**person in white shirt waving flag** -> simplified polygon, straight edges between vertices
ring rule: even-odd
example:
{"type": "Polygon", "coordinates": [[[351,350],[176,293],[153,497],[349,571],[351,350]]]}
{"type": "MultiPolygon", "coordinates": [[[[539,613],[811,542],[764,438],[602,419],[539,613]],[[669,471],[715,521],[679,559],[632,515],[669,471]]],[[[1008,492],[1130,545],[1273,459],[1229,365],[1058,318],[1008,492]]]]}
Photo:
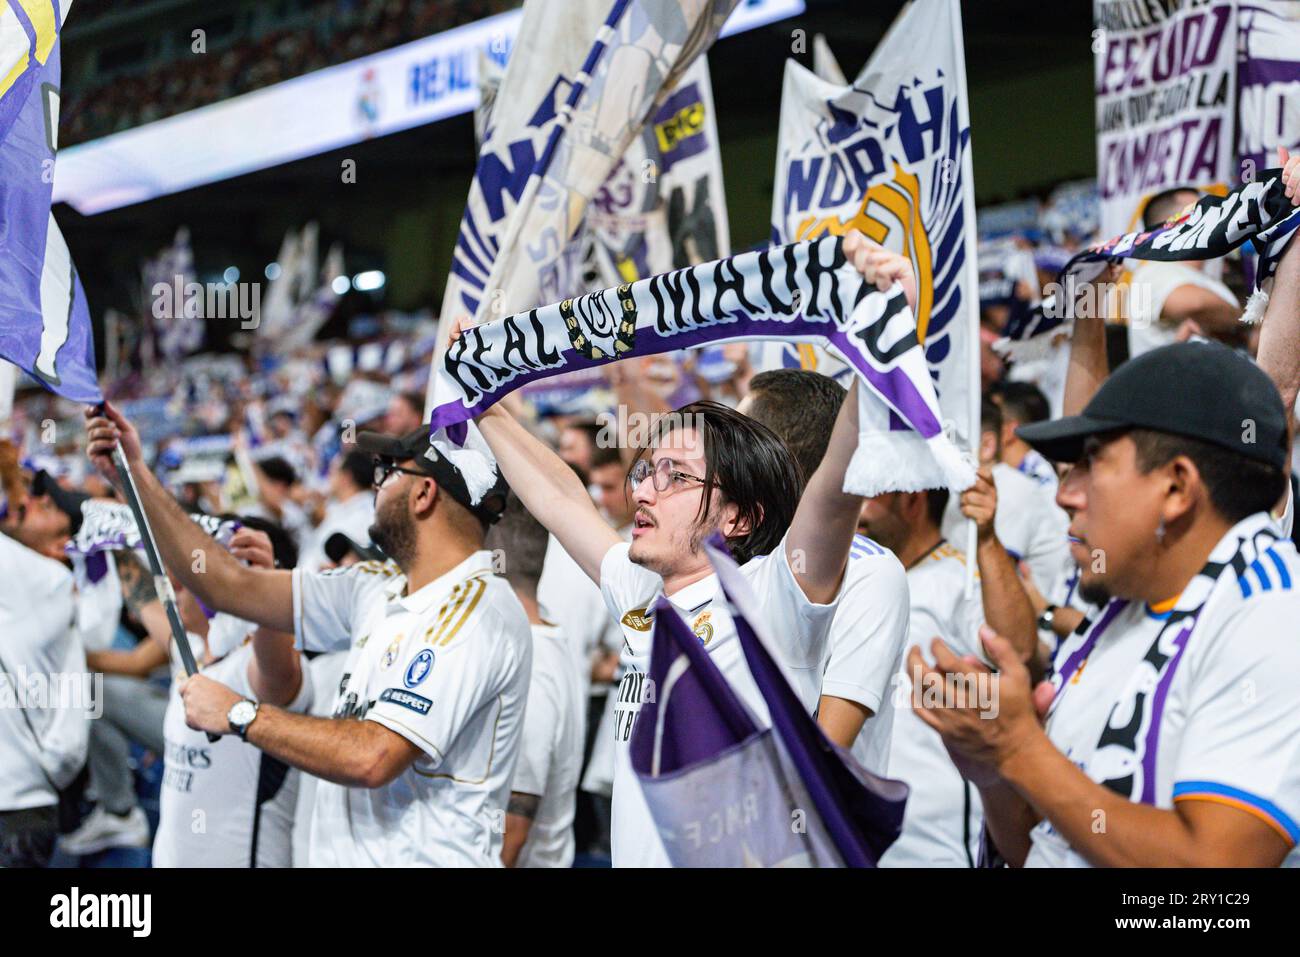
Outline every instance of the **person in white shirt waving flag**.
{"type": "Polygon", "coordinates": [[[188,678],[181,688],[187,726],[213,735],[236,734],[273,758],[323,779],[316,787],[308,864],[315,866],[499,866],[507,801],[521,738],[533,646],[526,614],[504,579],[496,576],[483,536],[505,506],[505,488],[491,463],[472,450],[448,448],[422,428],[401,438],[362,432],[356,445],[375,456],[376,518],[369,536],[390,558],[322,572],[246,567],[224,550],[182,511],[144,464],[139,433],[107,402],[103,410],[88,409],[88,453],[110,482],[122,480],[110,457],[118,445],[139,481],[139,494],[168,569],[208,607],[295,636],[297,646],[310,652],[350,649],[332,718],[315,717],[254,700],[201,673],[188,678]]]}

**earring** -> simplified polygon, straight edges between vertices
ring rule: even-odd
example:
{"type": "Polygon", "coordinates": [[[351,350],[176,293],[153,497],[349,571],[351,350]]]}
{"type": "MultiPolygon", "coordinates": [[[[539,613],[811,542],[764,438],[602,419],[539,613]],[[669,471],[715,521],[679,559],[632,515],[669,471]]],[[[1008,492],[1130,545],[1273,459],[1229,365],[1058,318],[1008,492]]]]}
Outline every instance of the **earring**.
{"type": "Polygon", "coordinates": [[[1164,538],[1166,533],[1165,522],[1163,518],[1161,518],[1158,526],[1155,532],[1155,538],[1158,543],[1163,543],[1164,538]]]}

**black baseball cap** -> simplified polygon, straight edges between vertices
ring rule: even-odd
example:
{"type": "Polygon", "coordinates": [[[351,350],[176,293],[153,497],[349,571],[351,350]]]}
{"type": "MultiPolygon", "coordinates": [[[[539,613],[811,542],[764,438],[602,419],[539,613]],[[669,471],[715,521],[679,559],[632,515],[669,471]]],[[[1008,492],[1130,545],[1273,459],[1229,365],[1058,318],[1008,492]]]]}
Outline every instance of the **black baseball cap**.
{"type": "Polygon", "coordinates": [[[1246,356],[1222,344],[1209,341],[1190,341],[1157,348],[1121,365],[1102,385],[1081,414],[1019,427],[1015,433],[1049,460],[1073,463],[1082,457],[1085,438],[1127,428],[1139,428],[1196,439],[1286,471],[1287,467],[1287,424],[1280,394],[1271,379],[1246,356]]]}
{"type": "Polygon", "coordinates": [[[339,564],[348,553],[354,553],[361,561],[384,561],[385,557],[383,553],[376,545],[361,545],[349,536],[342,532],[335,532],[326,539],[323,545],[323,549],[326,555],[335,565],[339,564]]]}
{"type": "Polygon", "coordinates": [[[399,437],[375,432],[361,432],[357,434],[356,447],[360,450],[382,459],[397,461],[413,460],[416,468],[435,479],[439,487],[486,524],[493,524],[499,520],[505,509],[508,487],[493,462],[494,484],[475,505],[461,470],[434,445],[432,433],[426,425],[399,437]]]}
{"type": "Polygon", "coordinates": [[[82,504],[92,498],[88,494],[68,491],[59,485],[56,479],[44,470],[35,473],[31,487],[32,495],[38,498],[48,496],[56,507],[70,519],[69,534],[75,536],[80,529],[83,519],[82,504]]]}

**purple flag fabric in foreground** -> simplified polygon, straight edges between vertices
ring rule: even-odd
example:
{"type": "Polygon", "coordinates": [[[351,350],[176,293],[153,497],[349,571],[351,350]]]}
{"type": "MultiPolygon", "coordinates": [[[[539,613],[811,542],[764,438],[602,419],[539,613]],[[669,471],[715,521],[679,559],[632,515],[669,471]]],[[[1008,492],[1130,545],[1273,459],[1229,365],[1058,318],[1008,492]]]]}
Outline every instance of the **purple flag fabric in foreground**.
{"type": "Polygon", "coordinates": [[[900,833],[908,789],[904,783],[876,777],[858,766],[847,752],[830,743],[804,709],[744,612],[755,605],[747,582],[728,554],[710,546],[709,553],[727,599],[749,669],[769,711],[773,727],[761,729],[695,635],[665,598],[657,602],[649,677],[651,690],[631,741],[631,760],[672,865],[689,867],[874,867],[900,833]]]}
{"type": "Polygon", "coordinates": [[[29,46],[22,81],[9,89],[12,94],[25,89],[25,96],[0,144],[0,357],[20,367],[57,393],[78,402],[95,403],[101,401],[95,366],[91,321],[84,293],[67,246],[50,211],[59,110],[60,48],[57,33],[63,21],[58,3],[8,5],[27,35],[29,46]],[[29,19],[28,9],[41,15],[29,19]]]}

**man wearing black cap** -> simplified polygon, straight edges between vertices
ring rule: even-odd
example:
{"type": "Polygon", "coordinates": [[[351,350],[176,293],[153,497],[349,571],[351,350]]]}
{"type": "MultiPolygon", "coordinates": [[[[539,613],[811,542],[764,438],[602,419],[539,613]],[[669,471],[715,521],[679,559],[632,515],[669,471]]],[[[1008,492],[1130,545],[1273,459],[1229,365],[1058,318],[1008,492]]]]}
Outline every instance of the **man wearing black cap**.
{"type": "MultiPolygon", "coordinates": [[[[1080,415],[1022,427],[1019,435],[1049,459],[1073,464],[1056,498],[1071,516],[1072,549],[1081,569],[1081,589],[1104,607],[1096,617],[1060,644],[1051,681],[1034,688],[1007,640],[984,628],[981,636],[997,669],[998,714],[984,714],[945,695],[928,695],[920,712],[981,790],[990,836],[1007,860],[1022,865],[1277,866],[1300,840],[1300,699],[1294,683],[1300,660],[1294,629],[1300,617],[1300,559],[1268,512],[1285,491],[1288,436],[1282,401],[1268,376],[1244,357],[1214,342],[1190,342],[1156,349],[1124,365],[1104,383],[1080,415]]],[[[922,684],[947,691],[953,675],[980,671],[935,642],[937,668],[929,668],[916,648],[910,652],[911,664],[928,672],[922,684]]]]}
{"type": "Polygon", "coordinates": [[[186,680],[182,690],[189,727],[218,734],[236,733],[271,756],[323,779],[315,790],[309,864],[328,866],[499,866],[505,808],[519,743],[531,665],[532,641],[526,614],[506,582],[493,574],[492,555],[482,547],[485,531],[503,510],[506,490],[491,460],[480,452],[435,444],[423,429],[400,438],[361,433],[357,447],[375,456],[376,515],[370,538],[391,558],[318,573],[245,568],[190,521],[144,466],[138,433],[117,410],[107,403],[103,415],[88,412],[89,454],[110,481],[119,479],[109,454],[119,442],[134,474],[166,566],[207,605],[270,628],[293,632],[300,648],[325,652],[351,646],[332,719],[297,714],[249,700],[201,674],[186,680]]]}

